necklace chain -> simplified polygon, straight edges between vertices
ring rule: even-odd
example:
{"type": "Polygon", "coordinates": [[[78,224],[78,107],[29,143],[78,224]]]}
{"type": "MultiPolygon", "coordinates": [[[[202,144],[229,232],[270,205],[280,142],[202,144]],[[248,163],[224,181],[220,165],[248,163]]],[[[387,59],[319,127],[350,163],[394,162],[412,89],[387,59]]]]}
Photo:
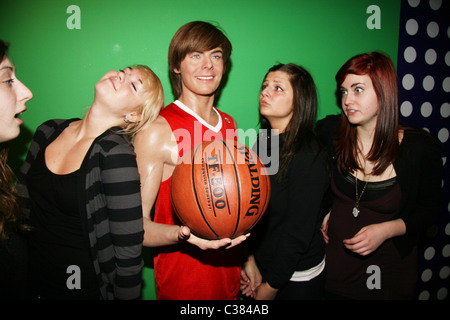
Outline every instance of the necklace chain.
{"type": "Polygon", "coordinates": [[[355,207],[354,207],[352,212],[354,217],[357,218],[360,212],[359,207],[359,203],[366,189],[368,182],[367,180],[360,195],[358,195],[358,186],[357,171],[355,174],[355,207]]]}

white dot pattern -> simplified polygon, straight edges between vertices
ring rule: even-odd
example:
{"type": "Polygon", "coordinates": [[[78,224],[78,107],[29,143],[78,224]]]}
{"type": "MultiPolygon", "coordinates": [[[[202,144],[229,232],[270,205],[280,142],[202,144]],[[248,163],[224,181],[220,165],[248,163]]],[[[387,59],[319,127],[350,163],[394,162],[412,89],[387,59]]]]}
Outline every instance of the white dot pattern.
{"type": "MultiPolygon", "coordinates": [[[[450,155],[450,96],[450,44],[450,0],[404,0],[401,8],[398,64],[400,118],[402,122],[424,128],[437,137],[443,143],[447,155],[450,155]]],[[[442,184],[443,190],[442,212],[439,227],[435,226],[429,233],[435,235],[419,253],[419,286],[417,296],[418,300],[448,300],[450,287],[450,163],[444,158],[445,179],[442,184]]]]}

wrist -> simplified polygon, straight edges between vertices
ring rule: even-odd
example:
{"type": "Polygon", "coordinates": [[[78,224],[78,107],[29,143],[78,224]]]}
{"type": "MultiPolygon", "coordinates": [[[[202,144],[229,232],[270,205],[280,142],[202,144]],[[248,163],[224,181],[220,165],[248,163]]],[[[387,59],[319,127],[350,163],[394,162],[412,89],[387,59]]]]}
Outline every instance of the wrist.
{"type": "Polygon", "coordinates": [[[406,226],[403,220],[401,219],[398,219],[394,220],[386,222],[386,223],[388,238],[392,238],[398,236],[404,235],[406,232],[406,226]]]}

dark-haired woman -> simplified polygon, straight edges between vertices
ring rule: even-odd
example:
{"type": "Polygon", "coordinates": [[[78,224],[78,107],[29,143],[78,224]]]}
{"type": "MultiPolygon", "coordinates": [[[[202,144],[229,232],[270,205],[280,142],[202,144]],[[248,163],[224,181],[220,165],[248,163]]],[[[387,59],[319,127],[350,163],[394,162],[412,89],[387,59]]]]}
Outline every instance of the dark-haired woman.
{"type": "Polygon", "coordinates": [[[332,177],[333,205],[330,214],[324,219],[323,231],[327,245],[326,255],[327,273],[326,291],[329,298],[343,299],[413,299],[417,274],[417,236],[438,217],[440,209],[443,152],[439,141],[424,131],[400,125],[398,121],[398,95],[395,69],[390,58],[383,54],[375,52],[355,56],[346,62],[337,73],[336,80],[341,97],[342,115],[337,126],[332,125],[330,118],[320,121],[316,128],[322,137],[332,128],[338,129],[331,143],[332,156],[336,164],[332,177]]]}
{"type": "Polygon", "coordinates": [[[20,132],[20,126],[23,122],[18,116],[26,110],[25,103],[33,97],[31,91],[16,78],[15,67],[7,55],[8,45],[0,39],[0,299],[21,299],[26,298],[27,264],[27,246],[22,232],[26,229],[21,218],[18,200],[14,185],[15,179],[13,172],[7,163],[7,155],[8,151],[7,142],[17,137],[20,132]]]}
{"type": "Polygon", "coordinates": [[[270,68],[263,81],[260,96],[260,119],[262,129],[275,130],[267,135],[263,133],[259,136],[256,148],[263,162],[267,163],[266,155],[275,160],[279,154],[279,168],[274,170],[278,163],[272,161],[270,168],[271,196],[268,209],[252,233],[249,246],[251,253],[242,273],[242,284],[243,294],[252,296],[256,299],[321,299],[324,287],[325,245],[320,230],[322,218],[322,202],[329,185],[329,175],[326,155],[321,149],[313,131],[317,109],[317,100],[315,84],[310,74],[303,68],[294,64],[281,64],[270,68]]]}

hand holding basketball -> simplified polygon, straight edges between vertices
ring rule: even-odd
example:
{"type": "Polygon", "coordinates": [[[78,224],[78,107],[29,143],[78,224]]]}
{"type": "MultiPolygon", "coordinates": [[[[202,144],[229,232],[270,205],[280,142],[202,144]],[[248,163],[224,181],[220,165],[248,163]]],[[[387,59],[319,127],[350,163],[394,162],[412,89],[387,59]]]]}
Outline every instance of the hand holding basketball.
{"type": "Polygon", "coordinates": [[[265,168],[256,154],[246,146],[235,141],[218,139],[201,143],[192,149],[190,154],[185,155],[173,172],[171,186],[171,198],[176,214],[183,223],[191,229],[192,233],[202,238],[211,240],[228,238],[232,239],[246,234],[259,221],[267,206],[270,196],[270,182],[265,168]]]}

